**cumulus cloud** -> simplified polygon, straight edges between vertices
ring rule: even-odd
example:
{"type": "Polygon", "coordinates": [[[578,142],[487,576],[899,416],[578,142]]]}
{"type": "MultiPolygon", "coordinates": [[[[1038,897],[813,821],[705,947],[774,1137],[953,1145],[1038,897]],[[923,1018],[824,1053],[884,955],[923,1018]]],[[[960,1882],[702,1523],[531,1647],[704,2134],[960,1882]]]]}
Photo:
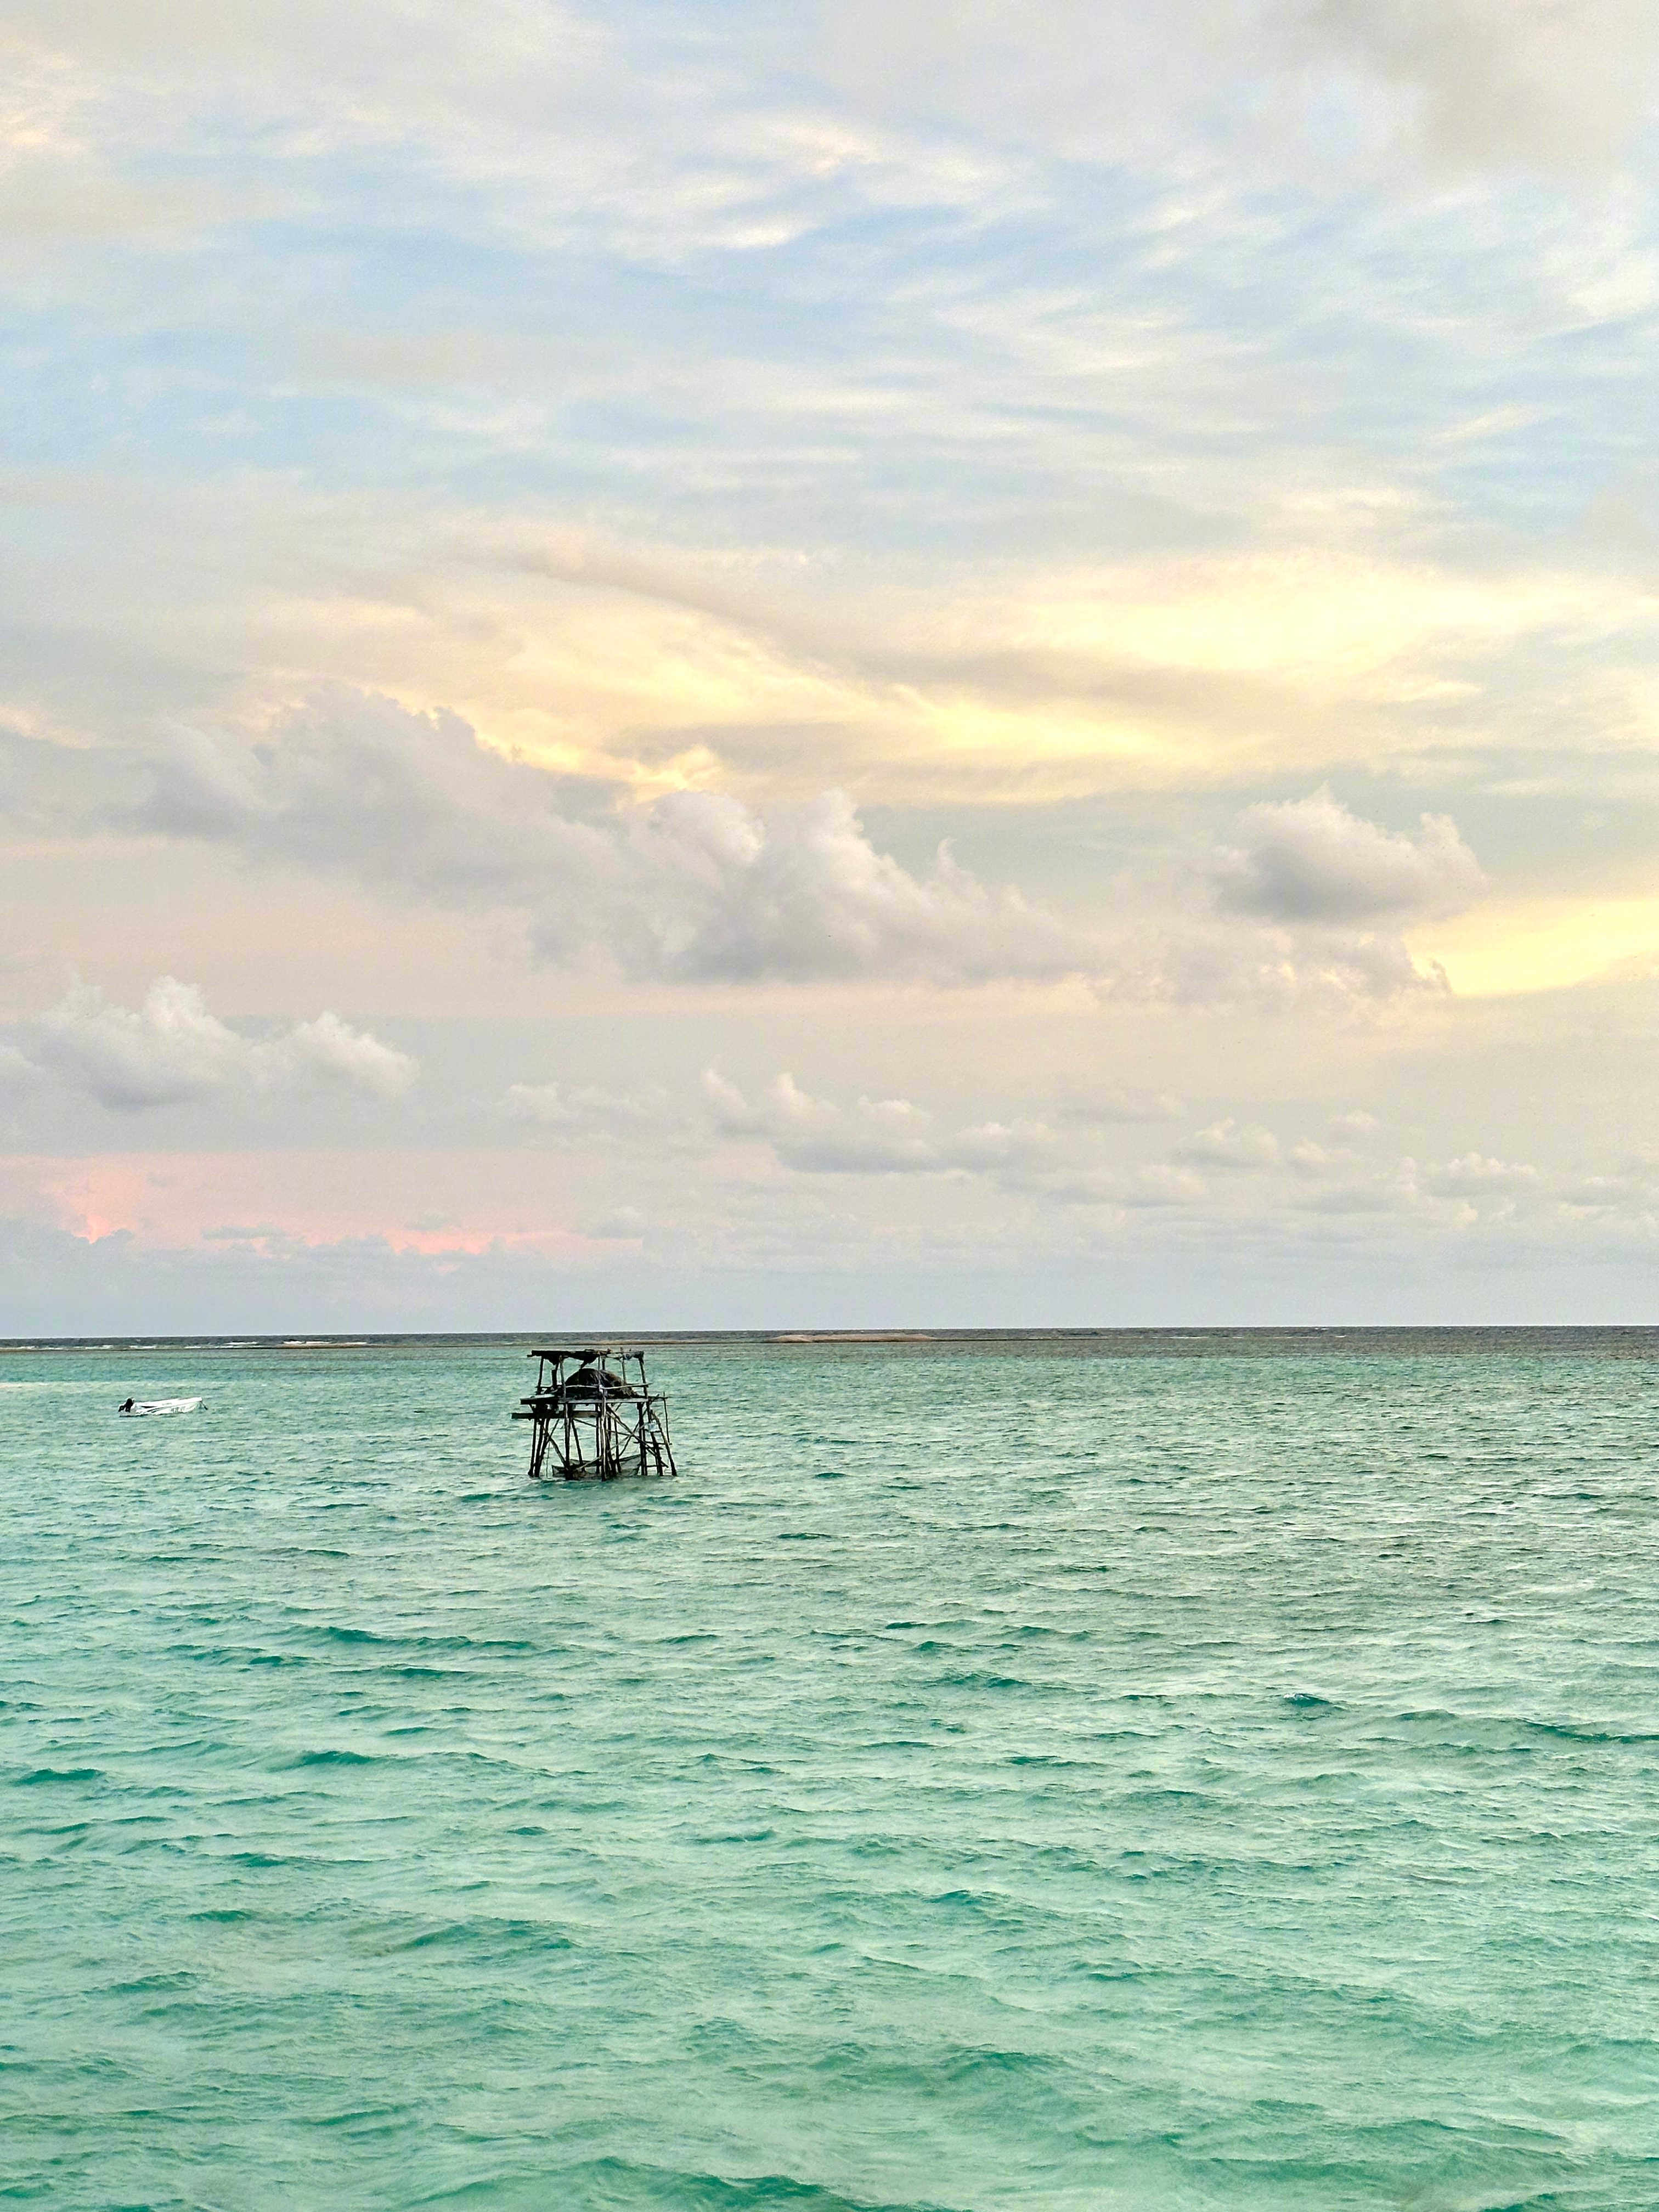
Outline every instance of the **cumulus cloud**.
{"type": "Polygon", "coordinates": [[[400,1096],[410,1087],[419,1069],[412,1057],[380,1042],[368,1032],[357,1030],[327,1010],[313,1021],[299,1024],[279,1044],[255,1048],[274,1069],[313,1072],[387,1099],[400,1096]]]}
{"type": "Polygon", "coordinates": [[[416,1061],[327,1012],[273,1041],[250,1041],[210,1012],[200,988],[166,975],[152,983],[137,1010],[107,1005],[95,987],[78,987],[35,1024],[25,1060],[114,1110],[129,1112],[197,1100],[241,1085],[264,1087],[322,1078],[388,1099],[405,1092],[418,1073],[416,1061]]]}
{"type": "Polygon", "coordinates": [[[1638,1156],[1615,1168],[1580,1176],[1567,1182],[1558,1193],[1560,1203],[1576,1213],[1644,1219],[1659,1214],[1659,1158],[1638,1156]]]}
{"type": "Polygon", "coordinates": [[[1416,836],[1388,832],[1353,814],[1326,789],[1304,800],[1250,806],[1237,818],[1235,844],[1221,848],[1210,864],[1219,903],[1226,909],[1284,923],[1327,925],[1360,924],[1449,914],[1471,902],[1483,884],[1480,866],[1448,816],[1424,814],[1416,836]]]}
{"type": "Polygon", "coordinates": [[[0,1094],[11,1091],[22,1091],[38,1078],[40,1070],[14,1046],[0,1046],[0,1094]]]}
{"type": "Polygon", "coordinates": [[[46,1065],[109,1107],[128,1111],[207,1097],[245,1071],[251,1048],[243,1039],[210,1013],[199,988],[164,975],[151,985],[138,1011],[104,1005],[101,993],[93,987],[78,988],[38,1023],[38,1056],[46,1065]]]}
{"type": "Polygon", "coordinates": [[[753,1102],[714,1069],[702,1077],[703,1093],[716,1131],[726,1136],[763,1139],[785,1166],[808,1172],[882,1174],[945,1171],[951,1164],[941,1150],[933,1115],[907,1100],[861,1097],[848,1108],[805,1091],[787,1072],[779,1074],[753,1102]]]}
{"type": "Polygon", "coordinates": [[[538,1085],[516,1083],[509,1085],[501,1102],[501,1111],[507,1120],[568,1132],[602,1132],[630,1127],[637,1129],[663,1119],[670,1107],[669,1094],[659,1086],[648,1086],[636,1092],[617,1093],[596,1086],[563,1085],[555,1081],[538,1085]]]}
{"type": "Polygon", "coordinates": [[[697,982],[920,981],[945,985],[1060,977],[1094,964],[1099,954],[1079,933],[1010,889],[987,887],[941,847],[930,869],[915,873],[872,846],[850,800],[836,792],[764,818],[728,795],[676,792],[650,806],[582,817],[595,796],[536,766],[492,753],[456,715],[411,714],[386,699],[339,693],[283,719],[265,741],[252,744],[196,730],[174,731],[165,739],[148,796],[131,820],[150,831],[238,843],[260,857],[339,870],[400,893],[514,918],[536,953],[558,963],[604,958],[632,975],[697,982]]]}
{"type": "Polygon", "coordinates": [[[1328,1180],[1292,1202],[1297,1210],[1325,1214],[1393,1215],[1437,1231],[1498,1225],[1536,1218],[1540,1209],[1565,1193],[1553,1192],[1544,1175],[1532,1166],[1472,1152],[1445,1162],[1424,1164],[1408,1156],[1358,1178],[1328,1180]]]}
{"type": "MultiPolygon", "coordinates": [[[[961,1126],[911,1099],[864,1096],[845,1102],[818,1096],[784,1073],[757,1090],[742,1088],[712,1069],[702,1079],[706,1124],[716,1135],[760,1146],[778,1165],[799,1176],[878,1176],[975,1186],[977,1199],[1018,1207],[1018,1218],[1066,1234],[1094,1235],[1106,1224],[1168,1212],[1191,1230],[1219,1238],[1271,1235],[1427,1237],[1540,1234],[1571,1218],[1645,1224],[1658,1217],[1659,1176],[1651,1162],[1635,1162],[1625,1173],[1560,1182],[1532,1165],[1474,1151],[1426,1164],[1405,1155],[1360,1165],[1351,1144],[1324,1145],[1233,1115],[1219,1118],[1149,1158],[1127,1130],[1066,1121],[1063,1108],[961,1126]]],[[[1368,1138],[1376,1132],[1369,1116],[1346,1115],[1340,1135],[1368,1138]]]]}
{"type": "Polygon", "coordinates": [[[1238,1122],[1227,1117],[1196,1132],[1176,1149],[1175,1158],[1232,1171],[1276,1170],[1285,1165],[1285,1153],[1275,1135],[1259,1124],[1238,1122]]]}
{"type": "Polygon", "coordinates": [[[1473,1152],[1420,1170],[1418,1178],[1421,1188],[1434,1195],[1477,1200],[1482,1197],[1529,1193],[1537,1190],[1541,1181],[1536,1168],[1473,1152]]]}
{"type": "Polygon", "coordinates": [[[1443,994],[1450,988],[1438,963],[1417,962],[1398,934],[1385,931],[1341,930],[1310,925],[1275,925],[1245,916],[1199,925],[1177,915],[1158,930],[1144,930],[1124,946],[1112,972],[1098,979],[1114,995],[1195,1007],[1221,1006],[1280,1009],[1297,1005],[1355,1009],[1443,994]]]}
{"type": "Polygon", "coordinates": [[[777,1164],[796,1175],[955,1178],[1054,1218],[1142,1216],[1165,1208],[1224,1229],[1302,1215],[1394,1214],[1447,1227],[1510,1212],[1516,1195],[1537,1185],[1532,1172],[1471,1157],[1422,1172],[1407,1158],[1357,1181],[1344,1177],[1351,1161],[1308,1140],[1290,1141],[1258,1122],[1226,1115],[1194,1132],[1159,1157],[1139,1158],[1121,1124],[1078,1121],[1061,1109],[957,1126],[913,1100],[863,1096],[845,1103],[814,1094],[786,1072],[754,1091],[709,1069],[701,1081],[707,1123],[716,1135],[762,1146],[777,1164]]]}
{"type": "MultiPolygon", "coordinates": [[[[1138,890],[1110,938],[1083,930],[1007,886],[988,885],[940,846],[930,867],[912,870],[874,847],[849,799],[836,793],[763,816],[725,793],[678,791],[647,805],[489,750],[457,715],[411,713],[386,698],[336,690],[285,716],[258,741],[193,730],[172,731],[151,766],[149,794],[121,820],[153,833],[235,844],[258,860],[342,872],[381,892],[478,915],[551,965],[604,965],[627,977],[694,983],[922,982],[944,987],[1083,977],[1103,995],[1198,1005],[1320,999],[1370,1003],[1445,987],[1382,923],[1446,910],[1474,894],[1480,870],[1449,820],[1429,816],[1413,837],[1389,833],[1352,814],[1329,794],[1247,809],[1228,842],[1211,854],[1160,915],[1138,890]]],[[[1126,1099],[1118,1113],[1168,1110],[1126,1099]]]]}
{"type": "Polygon", "coordinates": [[[639,842],[687,892],[688,922],[662,945],[669,971],[693,979],[746,981],[893,976],[947,982],[980,982],[1000,977],[1052,978],[1079,970],[1095,958],[1081,937],[1010,889],[987,889],[941,846],[931,872],[918,878],[871,847],[849,799],[835,793],[763,824],[732,800],[685,793],[662,801],[639,842]]]}
{"type": "Polygon", "coordinates": [[[1207,1188],[1200,1176],[1189,1167],[1156,1162],[1145,1164],[1103,1188],[1096,1195],[1109,1198],[1113,1204],[1132,1211],[1163,1207],[1189,1207],[1200,1204],[1207,1195],[1207,1188]]]}
{"type": "Polygon", "coordinates": [[[961,1176],[981,1177],[1004,1188],[1037,1192],[1057,1203],[1099,1203],[1103,1190],[1086,1163],[1099,1152],[1098,1132],[1087,1142],[1039,1115],[1015,1115],[950,1127],[930,1110],[908,1099],[860,1097],[848,1105],[808,1092],[787,1073],[781,1073],[752,1097],[711,1068],[702,1077],[703,1106],[714,1130],[721,1136],[761,1141],[782,1166],[804,1174],[961,1176]]]}

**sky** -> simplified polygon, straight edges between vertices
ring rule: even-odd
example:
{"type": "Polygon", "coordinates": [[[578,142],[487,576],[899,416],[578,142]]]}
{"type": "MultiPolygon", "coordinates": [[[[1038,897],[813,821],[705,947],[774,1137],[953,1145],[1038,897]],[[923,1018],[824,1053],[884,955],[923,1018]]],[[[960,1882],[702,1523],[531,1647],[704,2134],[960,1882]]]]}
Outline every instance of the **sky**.
{"type": "Polygon", "coordinates": [[[0,0],[0,1333],[1659,1322],[1659,190],[1658,0],[0,0]]]}

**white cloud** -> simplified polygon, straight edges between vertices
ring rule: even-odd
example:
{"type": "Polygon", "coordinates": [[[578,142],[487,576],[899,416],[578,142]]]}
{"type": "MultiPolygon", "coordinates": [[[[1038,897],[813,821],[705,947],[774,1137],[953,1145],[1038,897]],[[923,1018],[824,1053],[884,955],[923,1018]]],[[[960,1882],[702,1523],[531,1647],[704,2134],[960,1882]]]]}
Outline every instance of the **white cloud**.
{"type": "Polygon", "coordinates": [[[1079,935],[1008,888],[988,890],[940,848],[931,872],[919,878],[872,847],[848,798],[834,793],[763,823],[732,800],[686,793],[660,802],[638,842],[667,880],[681,884],[687,919],[661,945],[667,972],[694,980],[915,979],[944,983],[981,982],[1001,977],[1054,978],[1084,969],[1097,957],[1079,935]]]}
{"type": "Polygon", "coordinates": [[[1282,1008],[1296,1005],[1352,1009],[1446,993],[1447,979],[1437,963],[1418,963],[1397,934],[1256,921],[1243,917],[1226,922],[1192,923],[1178,914],[1116,947],[1115,966],[1096,979],[1103,992],[1124,1000],[1144,1000],[1196,1007],[1228,1006],[1282,1008]]]}
{"type": "Polygon", "coordinates": [[[1397,1215],[1415,1209],[1418,1194],[1409,1176],[1395,1175],[1363,1178],[1342,1183],[1326,1184],[1291,1201],[1297,1210],[1314,1214],[1340,1216],[1397,1215]]]}
{"type": "Polygon", "coordinates": [[[715,1070],[708,1070],[702,1078],[703,1094],[717,1130],[726,1136],[763,1139],[784,1166],[805,1172],[868,1174],[941,1173],[953,1164],[941,1151],[933,1115],[906,1100],[860,1097],[848,1108],[806,1093],[786,1071],[775,1079],[753,1103],[715,1070]]]}
{"type": "MultiPolygon", "coordinates": [[[[702,1097],[715,1132],[727,1137],[759,1140],[785,1168],[805,1174],[866,1174],[971,1177],[1055,1205],[1097,1205],[1115,1196],[1119,1184],[1097,1166],[1109,1123],[1075,1124],[1067,1132],[1042,1115],[1018,1115],[950,1128],[930,1110],[908,1099],[860,1097],[848,1105],[807,1092],[788,1073],[781,1073],[752,1098],[712,1068],[702,1076],[702,1097]]],[[[1188,1190],[1192,1178],[1159,1166],[1152,1187],[1188,1190]]]]}
{"type": "Polygon", "coordinates": [[[1164,912],[1142,905],[1109,942],[1030,902],[1015,887],[987,885],[941,845],[928,869],[910,870],[872,843],[850,799],[837,792],[763,816],[726,793],[681,790],[644,806],[618,805],[617,794],[493,752],[458,715],[411,713],[386,698],[336,689],[283,717],[258,742],[185,729],[168,732],[156,754],[148,799],[121,818],[152,832],[234,843],[258,859],[340,872],[397,897],[438,902],[512,928],[532,954],[559,966],[605,964],[625,976],[691,983],[920,982],[945,987],[1085,977],[1104,996],[1196,1003],[1375,1002],[1445,986],[1437,971],[1419,968],[1396,934],[1364,927],[1373,920],[1445,910],[1479,884],[1478,867],[1449,821],[1431,816],[1416,839],[1394,836],[1356,817],[1328,795],[1246,810],[1230,842],[1201,864],[1200,878],[1227,915],[1221,925],[1198,911],[1191,884],[1176,886],[1164,912]]]}
{"type": "Polygon", "coordinates": [[[250,1041],[211,1014],[198,988],[164,975],[151,984],[137,1011],[107,1005],[96,988],[80,986],[33,1025],[31,1062],[115,1111],[133,1111],[204,1098],[239,1085],[268,1086],[321,1077],[389,1099],[407,1091],[417,1073],[416,1061],[327,1012],[271,1042],[250,1041]]]}
{"type": "Polygon", "coordinates": [[[1195,1133],[1176,1148],[1175,1158],[1181,1160],[1234,1171],[1273,1170],[1285,1165],[1285,1154],[1276,1137],[1260,1124],[1241,1124],[1228,1117],[1195,1133]]]}
{"type": "Polygon", "coordinates": [[[337,692],[281,721],[266,741],[252,745],[189,729],[167,734],[136,824],[153,831],[235,842],[258,856],[340,870],[401,893],[514,919],[538,954],[558,963],[604,958],[629,975],[696,982],[918,981],[952,986],[1007,978],[1052,979],[1090,967],[1100,956],[1081,934],[1009,889],[987,887],[940,848],[930,870],[915,874],[872,847],[849,799],[836,792],[764,818],[727,795],[688,791],[595,822],[556,811],[571,787],[542,769],[489,751],[456,715],[411,714],[384,698],[337,692]]]}
{"type": "MultiPolygon", "coordinates": [[[[810,1092],[787,1073],[750,1092],[711,1070],[702,1079],[705,1108],[715,1134],[754,1142],[794,1176],[908,1177],[918,1206],[928,1186],[949,1180],[963,1193],[959,1206],[1014,1208],[1036,1237],[1103,1234],[1103,1225],[1167,1210],[1219,1240],[1332,1236],[1431,1239],[1549,1234],[1573,1216],[1624,1222],[1638,1230],[1655,1218],[1656,1171],[1646,1164],[1562,1186],[1531,1165],[1474,1151],[1425,1165],[1406,1155],[1355,1173],[1352,1146],[1285,1139],[1259,1122],[1228,1115],[1195,1131],[1160,1158],[1134,1158],[1135,1138],[1104,1124],[1067,1124],[1062,1110],[953,1126],[913,1099],[861,1097],[845,1103],[810,1092]]],[[[1369,1115],[1337,1117],[1357,1137],[1376,1133],[1369,1115]]]]}
{"type": "MultiPolygon", "coordinates": [[[[1310,1176],[1319,1187],[1289,1202],[1298,1211],[1333,1214],[1392,1214],[1430,1230],[1443,1231],[1489,1227],[1534,1214],[1552,1195],[1545,1178],[1534,1167],[1473,1152],[1444,1162],[1423,1165],[1407,1155],[1389,1167],[1354,1179],[1320,1182],[1316,1174],[1310,1176]]],[[[1340,1170],[1342,1162],[1334,1159],[1328,1164],[1340,1170]]]]}
{"type": "Polygon", "coordinates": [[[611,1210],[591,1224],[588,1233],[600,1241],[636,1243],[645,1237],[651,1226],[649,1217],[641,1208],[625,1205],[611,1210]]]}
{"type": "Polygon", "coordinates": [[[1388,832],[1353,814],[1326,789],[1304,800],[1250,806],[1237,820],[1234,845],[1222,848],[1210,864],[1220,904],[1233,911],[1289,924],[1352,925],[1451,913],[1472,902],[1482,885],[1480,866],[1449,817],[1425,814],[1416,837],[1388,832]]]}
{"type": "Polygon", "coordinates": [[[1578,1176],[1561,1187],[1556,1194],[1559,1203],[1575,1215],[1634,1221],[1652,1221],[1659,1218],[1659,1160],[1640,1157],[1627,1161],[1618,1168],[1578,1176]]]}
{"type": "Polygon", "coordinates": [[[594,1086],[564,1086],[555,1081],[539,1085],[516,1083],[509,1085],[501,1103],[501,1111],[509,1120],[560,1130],[601,1132],[629,1127],[639,1128],[664,1118],[669,1105],[668,1092],[655,1085],[631,1093],[617,1093],[594,1086]]]}
{"type": "Polygon", "coordinates": [[[138,1011],[106,1006],[95,987],[79,987],[38,1023],[37,1057],[55,1072],[112,1109],[133,1110],[204,1097],[247,1072],[251,1046],[210,1013],[199,988],[165,975],[151,984],[138,1011]]]}
{"type": "Polygon", "coordinates": [[[296,1073],[313,1072],[388,1099],[400,1097],[410,1089],[419,1070],[413,1057],[382,1043],[368,1032],[356,1030],[331,1012],[325,1011],[313,1020],[298,1024],[278,1045],[253,1048],[268,1055],[265,1063],[278,1068],[284,1063],[296,1073]]]}
{"type": "Polygon", "coordinates": [[[1309,8],[1285,10],[1291,38],[1304,42],[1310,59],[1349,69],[1389,100],[1393,132],[1434,167],[1578,167],[1613,157],[1652,104],[1651,62],[1658,26],[1651,0],[1316,0],[1309,8]]]}
{"type": "Polygon", "coordinates": [[[38,1079],[40,1070],[13,1046],[0,1046],[0,1092],[24,1089],[38,1079]]]}
{"type": "Polygon", "coordinates": [[[1147,1163],[1096,1193],[1097,1198],[1109,1198],[1112,1203],[1131,1210],[1166,1206],[1193,1207],[1201,1203],[1208,1194],[1202,1177],[1191,1169],[1165,1163],[1147,1163]]]}
{"type": "Polygon", "coordinates": [[[1419,1171],[1420,1188],[1437,1196],[1460,1197],[1474,1200],[1486,1196],[1510,1195],[1536,1191],[1541,1181],[1536,1168],[1473,1152],[1419,1171]]]}
{"type": "Polygon", "coordinates": [[[901,10],[870,0],[827,0],[836,61],[843,82],[968,120],[1000,136],[1032,135],[1100,155],[1188,138],[1262,152],[1295,141],[1329,159],[1339,119],[1345,161],[1372,155],[1433,173],[1486,168],[1579,169],[1615,158],[1651,106],[1656,19],[1651,0],[1267,0],[1243,9],[1230,0],[1167,0],[1154,9],[1127,0],[912,0],[901,10]]]}

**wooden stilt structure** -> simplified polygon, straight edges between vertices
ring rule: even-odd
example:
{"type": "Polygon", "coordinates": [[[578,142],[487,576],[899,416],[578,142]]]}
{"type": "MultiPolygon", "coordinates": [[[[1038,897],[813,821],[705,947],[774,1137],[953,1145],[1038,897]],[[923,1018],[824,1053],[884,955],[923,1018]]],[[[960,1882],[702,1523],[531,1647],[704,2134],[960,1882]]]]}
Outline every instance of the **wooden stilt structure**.
{"type": "Polygon", "coordinates": [[[533,1423],[530,1478],[535,1480],[616,1479],[621,1475],[678,1474],[668,1432],[665,1397],[647,1387],[642,1352],[617,1346],[580,1349],[541,1348],[528,1355],[538,1363],[537,1386],[514,1416],[533,1423]]]}

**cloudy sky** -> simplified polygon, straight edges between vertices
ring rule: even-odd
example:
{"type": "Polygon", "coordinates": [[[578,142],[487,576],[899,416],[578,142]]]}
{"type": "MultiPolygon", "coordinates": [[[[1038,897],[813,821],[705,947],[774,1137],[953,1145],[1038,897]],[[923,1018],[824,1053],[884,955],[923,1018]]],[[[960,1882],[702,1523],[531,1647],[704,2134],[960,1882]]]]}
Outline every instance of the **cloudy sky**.
{"type": "Polygon", "coordinates": [[[0,1],[0,225],[7,547],[0,572],[0,1331],[1659,1319],[1659,386],[1658,0],[572,0],[0,1]]]}

